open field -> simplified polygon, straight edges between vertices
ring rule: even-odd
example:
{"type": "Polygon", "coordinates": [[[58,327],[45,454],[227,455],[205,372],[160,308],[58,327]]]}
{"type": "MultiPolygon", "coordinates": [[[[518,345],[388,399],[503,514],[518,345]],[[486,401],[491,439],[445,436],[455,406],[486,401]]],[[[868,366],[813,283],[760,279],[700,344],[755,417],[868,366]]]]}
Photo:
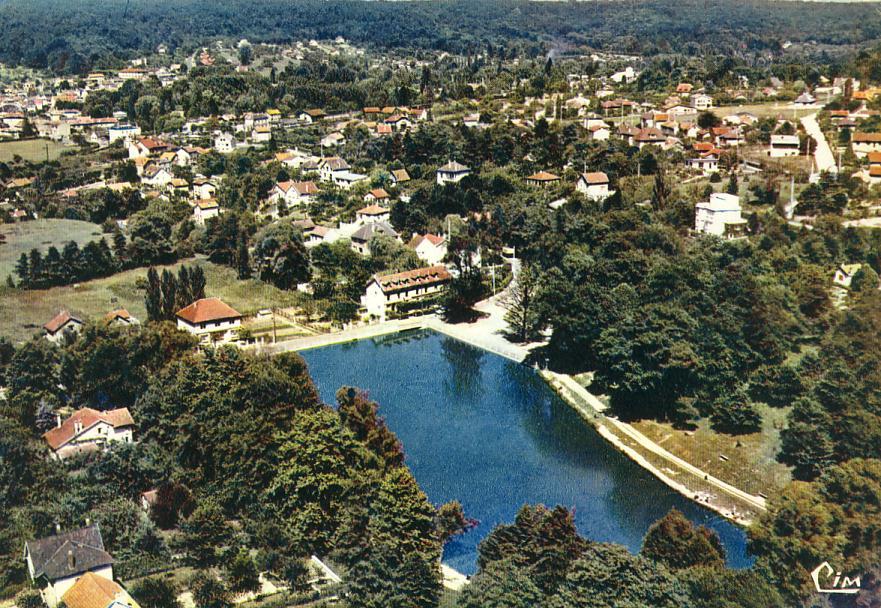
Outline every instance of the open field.
{"type": "Polygon", "coordinates": [[[718,116],[723,117],[742,112],[749,112],[761,118],[766,117],[774,117],[781,115],[786,119],[791,120],[798,119],[804,116],[817,112],[817,109],[794,108],[790,102],[772,102],[770,103],[748,104],[741,105],[713,107],[711,111],[718,116]]]}
{"type": "Polygon", "coordinates": [[[49,161],[55,160],[60,156],[63,151],[75,149],[73,146],[65,146],[55,141],[43,139],[32,139],[30,140],[17,140],[0,142],[0,162],[11,162],[16,155],[29,162],[43,162],[47,160],[47,150],[49,161]]]}
{"type": "MultiPolygon", "coordinates": [[[[108,277],[75,285],[30,291],[0,287],[0,316],[4,321],[0,327],[0,334],[16,341],[27,340],[60,310],[65,308],[87,320],[100,318],[112,309],[123,307],[139,319],[145,319],[144,292],[137,284],[138,279],[145,279],[147,270],[139,268],[108,277]]],[[[190,259],[166,268],[176,270],[182,264],[196,264],[203,268],[207,279],[206,295],[219,297],[245,315],[252,314],[262,308],[276,307],[283,308],[297,305],[303,298],[302,294],[280,290],[268,284],[255,280],[238,281],[234,269],[217,265],[202,259],[190,259]]]]}
{"type": "Polygon", "coordinates": [[[752,494],[772,497],[792,478],[788,468],[775,460],[779,445],[779,430],[784,422],[789,408],[771,408],[760,404],[763,421],[763,431],[746,435],[734,436],[716,432],[711,429],[708,420],[701,420],[697,429],[690,431],[675,429],[670,424],[647,420],[632,423],[633,427],[668,451],[710,474],[752,494]]]}
{"type": "Polygon", "coordinates": [[[81,247],[91,241],[100,239],[102,235],[101,229],[98,225],[82,221],[58,219],[43,219],[39,220],[0,225],[0,236],[5,237],[5,241],[0,242],[0,280],[5,280],[6,276],[13,273],[16,262],[22,253],[27,253],[35,247],[44,254],[52,244],[61,250],[66,243],[72,240],[77,242],[81,247]]]}

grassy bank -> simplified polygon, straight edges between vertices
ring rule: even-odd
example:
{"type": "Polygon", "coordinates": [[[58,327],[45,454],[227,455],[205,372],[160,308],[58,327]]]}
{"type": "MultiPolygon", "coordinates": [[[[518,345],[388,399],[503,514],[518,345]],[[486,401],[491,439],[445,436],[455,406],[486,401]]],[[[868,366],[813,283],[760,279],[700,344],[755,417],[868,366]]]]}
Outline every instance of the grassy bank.
{"type": "MultiPolygon", "coordinates": [[[[146,269],[142,268],[128,271],[104,278],[78,284],[42,290],[23,290],[0,287],[0,317],[5,321],[0,327],[0,334],[16,341],[27,340],[47,321],[61,309],[67,309],[85,319],[98,319],[112,309],[123,307],[139,319],[145,319],[144,290],[137,283],[146,277],[146,269]]],[[[268,284],[255,280],[238,281],[234,269],[217,265],[202,259],[192,259],[165,267],[175,271],[182,263],[202,266],[206,276],[206,295],[219,297],[242,313],[248,315],[260,309],[273,307],[282,308],[295,306],[302,301],[302,294],[280,290],[268,284]]]]}
{"type": "Polygon", "coordinates": [[[16,140],[0,142],[0,162],[11,162],[15,156],[21,157],[23,160],[31,162],[43,162],[47,161],[47,154],[49,161],[57,160],[64,151],[74,149],[74,146],[65,146],[55,141],[42,139],[32,139],[28,140],[16,140]]]}
{"type": "Polygon", "coordinates": [[[89,222],[63,219],[42,219],[39,220],[0,225],[0,279],[5,281],[6,275],[13,274],[15,265],[22,253],[27,253],[34,248],[40,250],[44,255],[50,246],[55,246],[61,251],[66,243],[72,240],[77,242],[81,247],[91,241],[100,239],[103,235],[100,226],[89,222]]]}

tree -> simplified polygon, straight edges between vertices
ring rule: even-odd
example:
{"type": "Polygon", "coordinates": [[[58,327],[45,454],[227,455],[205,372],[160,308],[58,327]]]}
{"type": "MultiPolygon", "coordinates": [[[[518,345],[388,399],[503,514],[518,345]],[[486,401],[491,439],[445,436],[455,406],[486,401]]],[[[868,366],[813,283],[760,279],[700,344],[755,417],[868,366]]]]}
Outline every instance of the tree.
{"type": "Polygon", "coordinates": [[[238,57],[241,64],[245,66],[250,65],[253,59],[253,47],[249,44],[240,44],[238,50],[238,57]]]}
{"type": "Polygon", "coordinates": [[[444,313],[448,319],[455,322],[471,319],[474,315],[473,307],[483,296],[485,292],[480,269],[475,263],[477,248],[475,241],[468,238],[453,237],[450,242],[447,257],[452,260],[457,270],[456,276],[449,284],[443,298],[444,313]]]}
{"type": "Polygon", "coordinates": [[[698,117],[698,126],[704,130],[708,130],[721,124],[721,119],[714,113],[710,111],[702,111],[698,117]]]}
{"type": "Polygon", "coordinates": [[[174,583],[167,578],[159,576],[142,578],[134,584],[131,591],[133,597],[137,598],[140,605],[151,608],[181,608],[177,599],[178,591],[174,583]]]}
{"type": "Polygon", "coordinates": [[[174,320],[177,309],[177,281],[174,274],[165,268],[162,273],[160,282],[162,299],[161,314],[161,318],[165,320],[174,320]]]}
{"type": "Polygon", "coordinates": [[[248,550],[243,548],[235,556],[232,560],[227,569],[230,590],[236,593],[242,593],[256,591],[260,589],[259,575],[255,563],[248,550]]]}
{"type": "Polygon", "coordinates": [[[519,342],[527,342],[536,336],[541,329],[542,321],[539,310],[540,300],[537,292],[539,288],[538,276],[529,264],[523,264],[518,274],[513,280],[503,301],[503,305],[506,310],[505,320],[509,325],[513,334],[519,342]]]}
{"type": "Polygon", "coordinates": [[[726,190],[727,194],[738,195],[739,191],[739,187],[737,175],[733,170],[730,174],[729,181],[726,190]]]}
{"type": "Polygon", "coordinates": [[[517,565],[512,559],[492,563],[486,568],[481,569],[464,589],[458,603],[463,608],[531,608],[545,604],[545,596],[530,578],[528,570],[517,565]]]}
{"type": "Polygon", "coordinates": [[[439,537],[444,544],[454,536],[462,534],[477,525],[476,521],[466,517],[460,501],[454,500],[443,504],[438,508],[435,520],[435,524],[439,537]]]}
{"type": "Polygon", "coordinates": [[[744,390],[737,389],[718,399],[714,404],[711,419],[715,429],[734,434],[738,434],[756,432],[761,429],[762,418],[744,390]]]}
{"type": "Polygon", "coordinates": [[[670,195],[670,190],[666,182],[665,173],[663,168],[660,164],[655,175],[652,196],[652,207],[657,211],[662,211],[666,209],[670,195]]]}
{"type": "Polygon", "coordinates": [[[221,581],[215,577],[205,572],[197,572],[189,582],[189,588],[192,593],[196,608],[231,608],[233,604],[228,587],[221,581]]]}
{"type": "Polygon", "coordinates": [[[217,503],[209,499],[201,501],[189,517],[184,520],[181,526],[183,534],[183,543],[192,559],[198,564],[209,565],[216,563],[218,552],[228,541],[229,534],[223,514],[217,503]]]}
{"type": "Polygon", "coordinates": [[[157,491],[156,500],[151,507],[150,514],[157,525],[163,529],[171,529],[177,526],[181,519],[187,519],[192,513],[196,505],[193,495],[185,485],[175,482],[170,482],[160,486],[157,491]]]}
{"type": "Polygon", "coordinates": [[[644,539],[640,555],[647,558],[664,564],[673,570],[700,566],[725,567],[725,551],[717,534],[704,526],[695,527],[683,514],[674,508],[665,516],[650,527],[644,539]]]}
{"type": "Polygon", "coordinates": [[[26,589],[15,595],[14,603],[17,608],[44,608],[44,603],[40,592],[34,589],[26,589]]]}
{"type": "Polygon", "coordinates": [[[249,255],[247,238],[244,233],[240,233],[237,254],[236,258],[237,274],[239,280],[244,280],[251,277],[250,259],[249,255]]]}
{"type": "Polygon", "coordinates": [[[879,275],[872,267],[864,263],[852,278],[850,287],[852,291],[858,293],[871,290],[877,290],[879,285],[879,275]]]}

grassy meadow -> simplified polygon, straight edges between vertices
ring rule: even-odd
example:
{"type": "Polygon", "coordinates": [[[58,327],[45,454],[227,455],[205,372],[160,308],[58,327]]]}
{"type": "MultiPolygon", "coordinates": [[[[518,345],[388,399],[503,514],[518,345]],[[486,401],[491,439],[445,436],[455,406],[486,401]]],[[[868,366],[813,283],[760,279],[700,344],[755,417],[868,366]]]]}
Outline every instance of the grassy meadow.
{"type": "Polygon", "coordinates": [[[36,248],[45,254],[49,247],[53,245],[61,250],[66,243],[72,240],[77,242],[81,247],[91,241],[100,239],[103,235],[100,226],[89,222],[63,219],[44,219],[39,220],[0,225],[0,280],[5,281],[6,276],[13,273],[15,265],[21,254],[36,248]]]}

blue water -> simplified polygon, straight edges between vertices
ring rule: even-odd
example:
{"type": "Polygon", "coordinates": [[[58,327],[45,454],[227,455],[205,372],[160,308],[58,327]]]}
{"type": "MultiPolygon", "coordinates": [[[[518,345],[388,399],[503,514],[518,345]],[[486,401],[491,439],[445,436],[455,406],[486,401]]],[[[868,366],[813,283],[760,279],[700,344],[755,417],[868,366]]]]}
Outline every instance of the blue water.
{"type": "Polygon", "coordinates": [[[403,443],[407,463],[426,494],[435,505],[458,498],[468,516],[479,520],[479,526],[446,544],[444,562],[467,575],[476,572],[477,544],[498,524],[512,522],[522,504],[564,505],[574,510],[577,529],[588,539],[618,543],[637,553],[648,527],[675,506],[694,522],[707,525],[718,533],[726,548],[730,567],[750,566],[744,530],[681,496],[615,450],[554,393],[532,369],[428,330],[326,347],[302,353],[324,401],[334,403],[337,389],[344,385],[361,387],[380,405],[379,413],[403,443]]]}

